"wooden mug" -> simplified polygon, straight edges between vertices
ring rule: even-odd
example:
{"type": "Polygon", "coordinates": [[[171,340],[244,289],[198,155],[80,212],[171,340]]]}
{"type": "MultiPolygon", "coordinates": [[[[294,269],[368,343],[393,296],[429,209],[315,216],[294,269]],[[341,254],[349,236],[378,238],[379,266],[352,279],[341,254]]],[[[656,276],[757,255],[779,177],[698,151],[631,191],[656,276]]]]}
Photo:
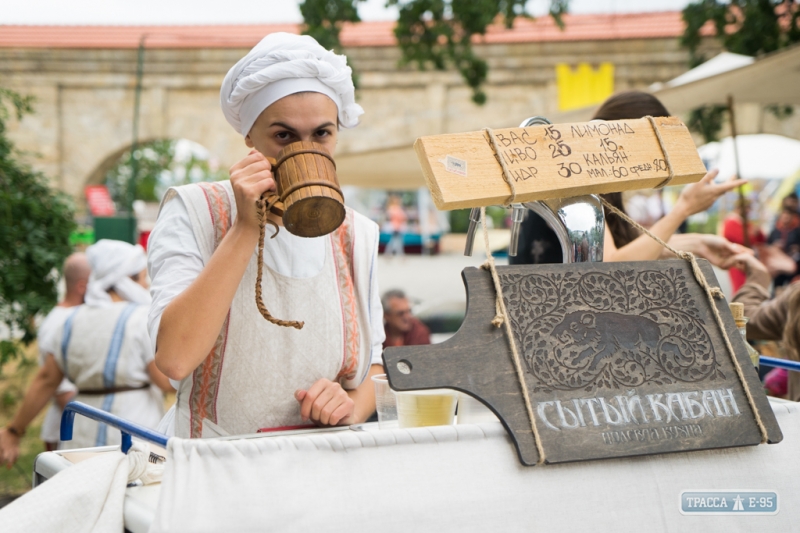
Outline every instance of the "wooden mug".
{"type": "Polygon", "coordinates": [[[344,222],[345,212],[343,195],[338,183],[335,163],[332,157],[321,144],[305,141],[298,141],[287,146],[280,152],[275,160],[269,158],[276,183],[279,200],[272,208],[272,212],[282,217],[284,227],[292,234],[303,237],[316,237],[326,235],[337,229],[344,222]]]}

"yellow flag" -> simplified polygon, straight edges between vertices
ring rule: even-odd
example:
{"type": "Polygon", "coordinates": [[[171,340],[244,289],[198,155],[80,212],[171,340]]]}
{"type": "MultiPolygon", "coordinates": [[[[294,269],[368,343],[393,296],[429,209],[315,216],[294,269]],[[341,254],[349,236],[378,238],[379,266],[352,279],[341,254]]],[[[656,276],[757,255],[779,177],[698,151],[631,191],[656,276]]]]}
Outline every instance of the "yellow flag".
{"type": "Polygon", "coordinates": [[[559,111],[566,111],[583,108],[600,103],[613,94],[614,88],[614,66],[610,63],[602,63],[596,71],[587,63],[580,63],[575,70],[566,64],[557,64],[556,69],[556,76],[557,82],[559,111]]]}

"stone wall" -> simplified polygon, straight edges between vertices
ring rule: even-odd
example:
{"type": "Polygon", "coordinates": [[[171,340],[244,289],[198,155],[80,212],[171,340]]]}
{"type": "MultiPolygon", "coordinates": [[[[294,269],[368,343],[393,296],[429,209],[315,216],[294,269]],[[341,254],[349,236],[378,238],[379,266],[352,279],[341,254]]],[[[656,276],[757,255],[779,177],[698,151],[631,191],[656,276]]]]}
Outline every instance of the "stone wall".
{"type": "MultiPolygon", "coordinates": [[[[382,151],[408,149],[417,136],[515,125],[530,115],[554,116],[557,112],[556,63],[609,62],[615,64],[615,91],[646,87],[652,83],[673,78],[687,69],[687,53],[679,48],[677,39],[645,39],[637,40],[526,43],[477,46],[478,52],[489,61],[488,103],[480,108],[470,101],[471,93],[455,72],[419,71],[410,67],[399,67],[400,51],[394,47],[362,47],[346,51],[360,76],[359,101],[366,111],[360,127],[340,133],[339,154],[352,159],[382,151]]],[[[60,188],[80,199],[85,184],[101,182],[106,171],[131,144],[137,50],[76,49],[0,49],[0,84],[36,98],[36,113],[11,126],[11,136],[21,149],[38,154],[34,162],[60,188]]],[[[244,49],[158,49],[146,50],[139,134],[141,140],[160,138],[187,138],[203,145],[218,158],[224,169],[248,153],[241,138],[227,123],[219,110],[219,85],[228,68],[248,51],[244,49]]],[[[800,138],[800,115],[781,122],[755,108],[744,106],[739,113],[741,133],[764,131],[800,138]]]]}

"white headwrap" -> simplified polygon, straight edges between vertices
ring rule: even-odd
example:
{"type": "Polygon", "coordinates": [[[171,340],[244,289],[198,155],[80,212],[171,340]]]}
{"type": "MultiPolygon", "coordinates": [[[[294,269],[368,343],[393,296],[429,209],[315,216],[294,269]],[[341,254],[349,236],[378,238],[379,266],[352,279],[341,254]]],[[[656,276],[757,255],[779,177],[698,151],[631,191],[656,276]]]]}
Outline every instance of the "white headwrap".
{"type": "Polygon", "coordinates": [[[98,307],[110,306],[113,302],[107,291],[112,288],[123,299],[134,303],[149,304],[151,300],[149,291],[131,279],[130,276],[138,274],[147,267],[147,259],[143,247],[115,240],[102,239],[95,244],[87,248],[86,254],[91,267],[91,274],[89,278],[85,300],[86,305],[98,307]]]}
{"type": "Polygon", "coordinates": [[[357,126],[359,118],[365,111],[356,103],[351,68],[347,66],[346,57],[326,50],[311,37],[279,32],[266,36],[243,58],[229,70],[222,84],[220,95],[222,110],[228,122],[244,136],[248,135],[254,123],[263,110],[283,97],[300,92],[319,92],[331,98],[337,106],[339,123],[346,128],[357,126]]]}

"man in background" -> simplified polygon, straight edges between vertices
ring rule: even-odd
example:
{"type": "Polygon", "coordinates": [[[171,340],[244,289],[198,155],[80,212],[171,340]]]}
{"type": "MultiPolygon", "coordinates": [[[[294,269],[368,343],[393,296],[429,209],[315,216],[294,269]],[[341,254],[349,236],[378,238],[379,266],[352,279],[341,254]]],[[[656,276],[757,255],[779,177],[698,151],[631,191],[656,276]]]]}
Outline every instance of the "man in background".
{"type": "MultiPolygon", "coordinates": [[[[53,308],[39,327],[37,338],[39,354],[39,365],[43,365],[47,353],[59,353],[52,345],[53,339],[62,328],[70,315],[75,311],[75,307],[83,304],[90,272],[89,263],[84,253],[73,253],[64,262],[63,273],[66,289],[64,299],[53,308]]],[[[76,395],[77,389],[65,376],[57,389],[51,405],[46,414],[42,426],[40,438],[44,441],[47,451],[56,450],[59,441],[60,423],[63,407],[76,395]]]]}
{"type": "Polygon", "coordinates": [[[388,290],[383,296],[381,300],[384,312],[384,320],[386,339],[383,344],[384,348],[390,346],[399,346],[422,345],[430,344],[430,331],[421,321],[412,315],[410,304],[404,292],[400,290],[388,290]]]}
{"type": "Polygon", "coordinates": [[[781,287],[789,284],[798,271],[797,265],[800,261],[800,213],[798,213],[798,197],[796,193],[792,193],[783,199],[781,212],[776,221],[775,227],[768,236],[767,243],[776,246],[795,261],[795,269],[791,272],[781,273],[775,276],[774,283],[775,287],[781,287]]]}
{"type": "Polygon", "coordinates": [[[407,225],[408,217],[402,204],[402,199],[398,196],[390,196],[387,207],[387,212],[388,222],[392,232],[392,236],[384,251],[384,255],[404,255],[404,237],[407,225]]]}

